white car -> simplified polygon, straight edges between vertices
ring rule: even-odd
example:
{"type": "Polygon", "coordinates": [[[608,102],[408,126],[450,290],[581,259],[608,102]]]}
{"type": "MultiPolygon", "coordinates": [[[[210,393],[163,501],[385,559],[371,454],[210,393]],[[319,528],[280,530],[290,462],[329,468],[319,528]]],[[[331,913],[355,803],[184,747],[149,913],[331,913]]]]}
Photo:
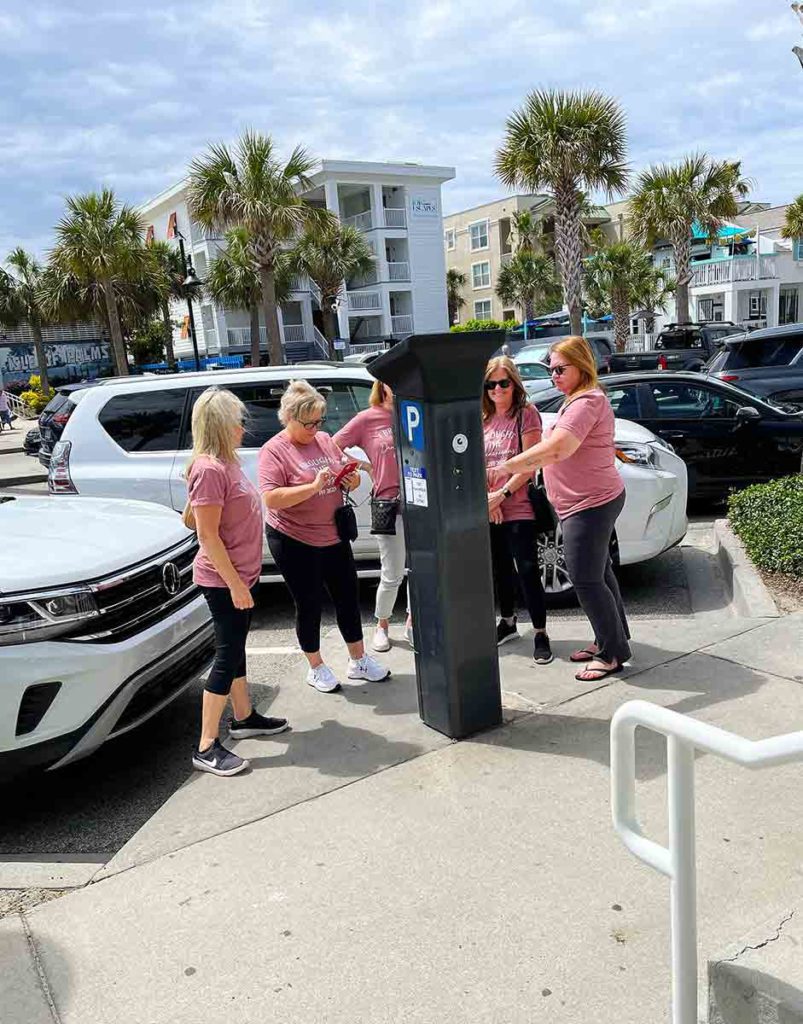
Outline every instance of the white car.
{"type": "MultiPolygon", "coordinates": [[[[259,448],[281,428],[276,415],[282,394],[289,380],[303,378],[327,394],[327,418],[324,429],[333,435],[360,410],[367,407],[373,380],[367,369],[356,364],[311,364],[193,373],[112,381],[78,391],[71,398],[75,403],[60,440],[54,448],[49,468],[49,486],[51,493],[137,498],[160,503],[180,512],[187,500],[184,473],[191,449],[190,422],[193,402],[211,384],[231,389],[246,405],[251,416],[245,446],[239,453],[247,473],[255,482],[259,448]]],[[[615,426],[618,446],[631,460],[619,464],[627,486],[627,502],[617,525],[620,563],[625,564],[652,558],[681,540],[686,532],[686,469],[684,463],[647,429],[620,419],[615,426]]],[[[359,536],[353,547],[360,576],[377,575],[378,555],[375,539],[370,535],[369,480],[366,475],[356,493],[359,536]]],[[[560,529],[542,544],[544,583],[548,593],[564,594],[572,589],[563,565],[560,529]]],[[[280,579],[266,546],[264,552],[262,582],[280,579]]]]}
{"type": "Polygon", "coordinates": [[[212,627],[206,603],[192,581],[192,563],[198,541],[170,510],[145,502],[87,498],[55,500],[46,496],[0,496],[0,535],[3,539],[3,566],[0,587],[0,780],[28,769],[58,768],[89,754],[109,738],[121,735],[154,715],[208,668],[214,652],[212,627]]]}

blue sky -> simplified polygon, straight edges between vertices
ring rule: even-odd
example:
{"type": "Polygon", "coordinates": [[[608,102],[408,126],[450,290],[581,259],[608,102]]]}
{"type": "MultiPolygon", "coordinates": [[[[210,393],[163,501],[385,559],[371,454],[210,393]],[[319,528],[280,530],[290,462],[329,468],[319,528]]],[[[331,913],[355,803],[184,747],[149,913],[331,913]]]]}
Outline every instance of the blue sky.
{"type": "Polygon", "coordinates": [[[180,178],[189,160],[211,141],[233,140],[246,125],[270,132],[285,151],[300,142],[318,156],[363,159],[403,159],[456,166],[458,177],[443,190],[446,213],[504,194],[491,171],[507,115],[533,87],[596,87],[620,98],[628,114],[631,161],[635,169],[697,149],[743,161],[743,170],[756,181],[755,197],[780,204],[803,191],[803,73],[790,47],[803,41],[803,29],[785,0],[528,0],[402,0],[340,4],[279,0],[196,0],[192,3],[66,0],[51,4],[5,0],[0,16],[0,260],[14,244],[45,251],[67,194],[109,184],[130,203],[144,200],[180,178]]]}

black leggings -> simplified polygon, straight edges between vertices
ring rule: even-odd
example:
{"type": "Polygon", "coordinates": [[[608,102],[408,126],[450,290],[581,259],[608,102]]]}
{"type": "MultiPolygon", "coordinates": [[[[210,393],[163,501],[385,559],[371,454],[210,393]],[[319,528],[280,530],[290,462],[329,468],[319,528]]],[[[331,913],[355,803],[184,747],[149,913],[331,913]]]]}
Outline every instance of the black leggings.
{"type": "Polygon", "coordinates": [[[577,512],[562,521],[564,553],[567,569],[582,609],[590,621],[601,661],[622,663],[631,657],[629,628],[621,595],[610,557],[610,545],[615,523],[624,506],[625,492],[603,505],[577,512]]]}
{"type": "MultiPolygon", "coordinates": [[[[210,611],[214,627],[215,643],[215,658],[204,688],[208,692],[222,696],[229,695],[234,678],[246,677],[246,642],[251,622],[252,609],[241,610],[234,607],[229,587],[201,587],[210,611]]],[[[252,596],[256,595],[256,584],[251,590],[252,596]]]]}
{"type": "Polygon", "coordinates": [[[502,617],[509,618],[515,614],[516,600],[516,573],[521,583],[528,611],[535,629],[543,629],[546,625],[546,602],[538,563],[537,534],[535,520],[529,519],[490,525],[491,544],[494,578],[502,617]]]}
{"type": "Polygon", "coordinates": [[[320,651],[320,627],[324,587],[328,591],[335,607],[337,624],[346,643],[357,643],[363,639],[358,584],[351,546],[347,541],[324,547],[317,547],[298,541],[268,526],[266,533],[271,554],[288,587],[296,607],[296,633],[303,653],[314,653],[320,651]]]}

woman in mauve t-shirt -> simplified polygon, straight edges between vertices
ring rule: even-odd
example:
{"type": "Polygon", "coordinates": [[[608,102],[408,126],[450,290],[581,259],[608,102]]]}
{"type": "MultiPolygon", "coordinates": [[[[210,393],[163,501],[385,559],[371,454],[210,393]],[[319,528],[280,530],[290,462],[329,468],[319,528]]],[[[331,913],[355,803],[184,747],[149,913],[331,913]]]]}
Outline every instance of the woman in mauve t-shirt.
{"type": "MultiPolygon", "coordinates": [[[[368,408],[359,412],[332,438],[341,449],[357,447],[364,451],[369,461],[360,466],[371,473],[373,480],[373,497],[380,500],[400,501],[400,484],[394,437],[393,418],[394,401],[392,390],[380,381],[375,381],[371,393],[368,408]]],[[[389,623],[404,575],[406,555],[402,521],[400,511],[396,518],[394,534],[377,534],[376,539],[380,554],[381,574],[376,596],[375,613],[377,625],[372,645],[374,650],[382,652],[390,649],[389,623]]],[[[405,631],[408,642],[412,643],[411,619],[409,613],[405,631]]]]}
{"type": "MultiPolygon", "coordinates": [[[[340,540],[335,523],[335,511],[344,504],[341,486],[334,481],[337,473],[348,460],[329,435],[319,429],[325,421],[326,401],[322,394],[305,381],[291,381],[280,402],[279,419],[285,428],[262,447],[258,462],[258,483],[266,509],[268,545],[275,562],[288,587],[296,607],[296,630],[299,644],[308,661],[307,682],[321,692],[333,692],[341,686],[334,672],[325,664],[320,651],[320,627],[324,588],[328,591],[335,607],[337,624],[349,651],[347,678],[378,682],[388,678],[391,672],[365,652],[359,602],[358,582],[350,542],[340,540]]],[[[353,472],[342,483],[351,490],[359,484],[359,472],[353,472]]]]}
{"type": "Polygon", "coordinates": [[[625,486],[616,467],[613,410],[597,379],[596,361],[588,343],[582,337],[569,337],[553,345],[550,355],[550,368],[555,385],[567,398],[544,441],[506,463],[505,468],[513,472],[542,467],[549,498],[562,524],[565,563],[580,603],[594,630],[595,642],[570,656],[572,661],[589,663],[575,677],[582,682],[594,682],[620,670],[631,655],[627,618],[610,557],[610,544],[616,520],[625,503],[625,486]]]}
{"type": "Polygon", "coordinates": [[[515,611],[518,575],[534,630],[533,657],[536,664],[549,664],[553,659],[546,627],[546,604],[538,562],[537,532],[534,511],[526,489],[533,474],[525,472],[512,474],[502,466],[506,461],[540,441],[542,430],[540,414],[527,400],[527,395],[514,362],[507,355],[491,359],[487,365],[482,396],[482,410],[493,572],[500,609],[497,637],[498,646],[519,636],[515,611]]]}
{"type": "Polygon", "coordinates": [[[215,658],[204,688],[201,737],[193,756],[193,767],[221,776],[234,775],[248,767],[248,761],[219,744],[220,718],[229,698],[234,712],[229,734],[235,739],[275,734],[288,728],[286,719],[263,716],[252,707],[246,675],[246,641],[250,626],[255,590],[262,568],[262,519],[259,495],[243,471],[236,452],[243,442],[245,406],[232,392],[214,387],[203,392],[195,403],[192,415],[193,454],[187,469],[187,488],[200,546],[193,565],[193,578],[204,594],[214,624],[215,658]]]}

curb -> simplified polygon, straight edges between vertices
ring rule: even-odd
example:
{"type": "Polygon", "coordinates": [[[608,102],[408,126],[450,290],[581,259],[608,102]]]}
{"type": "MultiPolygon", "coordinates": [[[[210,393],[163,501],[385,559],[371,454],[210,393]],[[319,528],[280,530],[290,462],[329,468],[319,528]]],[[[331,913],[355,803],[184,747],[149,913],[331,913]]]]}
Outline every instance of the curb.
{"type": "Polygon", "coordinates": [[[727,519],[719,519],[714,522],[715,553],[720,563],[733,612],[740,617],[755,618],[777,618],[781,615],[770,593],[746,552],[740,540],[733,532],[727,519]]]}
{"type": "Polygon", "coordinates": [[[0,478],[0,490],[9,487],[38,483],[45,483],[48,479],[46,473],[31,473],[27,474],[19,474],[15,476],[0,478]]]}

